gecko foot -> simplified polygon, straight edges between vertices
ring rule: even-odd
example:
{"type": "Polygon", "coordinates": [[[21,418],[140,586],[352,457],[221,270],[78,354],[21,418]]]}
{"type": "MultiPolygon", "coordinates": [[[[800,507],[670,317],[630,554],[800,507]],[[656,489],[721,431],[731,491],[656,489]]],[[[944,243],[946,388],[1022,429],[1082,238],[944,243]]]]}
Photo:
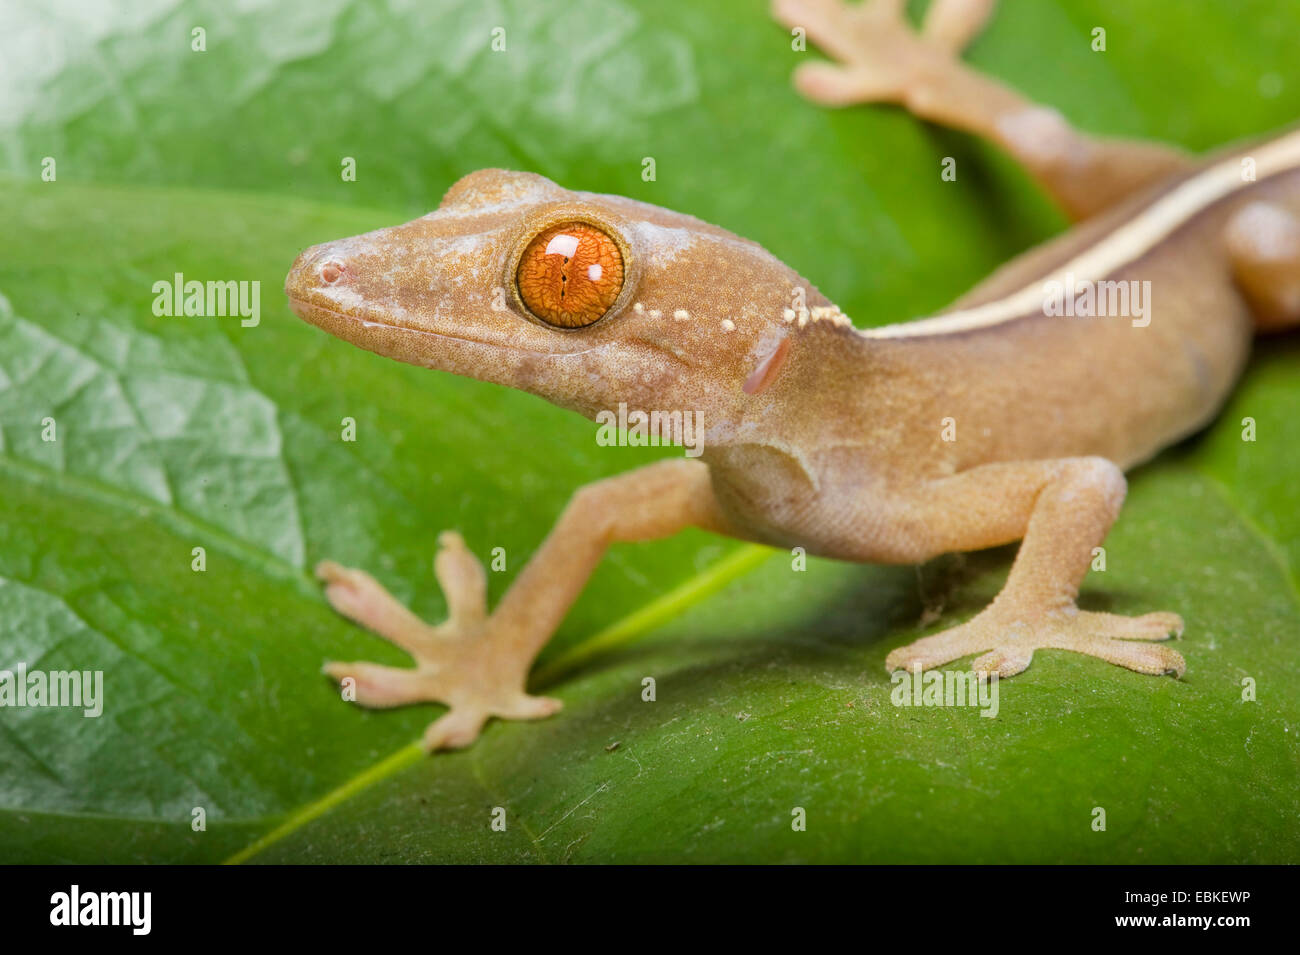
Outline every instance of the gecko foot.
{"type": "Polygon", "coordinates": [[[773,0],[773,16],[787,27],[804,29],[810,39],[840,63],[808,63],[795,70],[795,86],[807,99],[834,107],[869,102],[891,102],[912,105],[915,98],[942,95],[941,83],[953,79],[946,68],[982,27],[992,11],[995,0],[933,0],[920,32],[912,29],[904,14],[905,0],[866,0],[858,4],[841,0],[773,0]]]}
{"type": "Polygon", "coordinates": [[[1177,614],[1158,612],[1136,617],[1082,611],[1073,606],[1051,611],[1033,613],[1010,611],[993,605],[963,625],[921,639],[890,653],[885,662],[888,671],[932,668],[975,653],[985,652],[970,664],[974,672],[1007,677],[1027,669],[1035,649],[1063,649],[1090,655],[1144,674],[1181,676],[1185,669],[1184,658],[1175,650],[1152,642],[1182,635],[1183,621],[1177,614]]]}
{"type": "Polygon", "coordinates": [[[486,577],[481,564],[468,550],[459,535],[448,531],[439,537],[440,549],[433,566],[450,610],[447,622],[434,626],[418,618],[368,574],[327,560],[317,565],[315,575],[325,583],[326,598],[338,612],[386,638],[409,653],[415,661],[415,668],[398,668],[363,662],[328,662],[322,671],[340,683],[349,680],[357,702],[370,707],[390,707],[425,702],[444,703],[450,711],[429,726],[423,739],[427,750],[465,747],[474,741],[489,718],[540,719],[557,712],[563,706],[559,700],[528,695],[524,688],[531,660],[510,652],[509,643],[494,638],[486,603],[486,577]]]}

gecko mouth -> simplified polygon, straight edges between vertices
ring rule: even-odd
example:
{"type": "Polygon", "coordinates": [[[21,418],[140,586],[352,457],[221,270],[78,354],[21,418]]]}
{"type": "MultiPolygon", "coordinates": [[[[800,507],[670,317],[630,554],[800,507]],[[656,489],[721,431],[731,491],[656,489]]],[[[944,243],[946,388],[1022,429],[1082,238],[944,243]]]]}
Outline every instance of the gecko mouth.
{"type": "MultiPolygon", "coordinates": [[[[374,352],[403,361],[412,362],[409,353],[393,354],[398,348],[398,339],[439,341],[447,343],[448,347],[463,346],[500,353],[507,352],[520,357],[547,358],[567,358],[580,356],[594,349],[560,352],[531,349],[508,343],[489,341],[467,336],[377,321],[367,317],[351,314],[290,295],[288,299],[291,310],[300,318],[339,338],[374,352]]],[[[436,360],[440,354],[435,350],[425,352],[422,348],[419,353],[427,357],[428,361],[418,363],[437,368],[444,366],[436,360]]]]}
{"type": "MultiPolygon", "coordinates": [[[[417,336],[416,340],[433,340],[447,343],[448,347],[465,346],[475,350],[486,350],[497,353],[508,353],[521,359],[575,359],[601,350],[599,344],[573,351],[554,351],[533,349],[459,335],[377,321],[343,312],[289,295],[290,308],[298,317],[341,339],[373,352],[401,361],[459,373],[445,360],[446,356],[436,351],[419,353],[426,357],[426,361],[413,361],[408,351],[397,355],[394,338],[400,336],[417,336]]],[[[642,345],[653,350],[672,363],[684,367],[690,365],[686,359],[649,340],[639,339],[642,345]]]]}
{"type": "Polygon", "coordinates": [[[565,407],[591,417],[601,403],[575,400],[571,391],[554,392],[549,383],[556,379],[579,382],[589,380],[593,352],[601,351],[598,346],[567,352],[552,352],[379,321],[341,311],[289,295],[290,308],[300,318],[344,341],[387,358],[405,363],[530,392],[565,407]]]}
{"type": "Polygon", "coordinates": [[[352,341],[354,337],[344,333],[343,329],[368,329],[380,332],[393,332],[425,336],[487,347],[511,347],[463,336],[455,335],[381,322],[372,319],[346,313],[298,298],[289,295],[288,300],[292,311],[300,318],[341,338],[352,341]]]}

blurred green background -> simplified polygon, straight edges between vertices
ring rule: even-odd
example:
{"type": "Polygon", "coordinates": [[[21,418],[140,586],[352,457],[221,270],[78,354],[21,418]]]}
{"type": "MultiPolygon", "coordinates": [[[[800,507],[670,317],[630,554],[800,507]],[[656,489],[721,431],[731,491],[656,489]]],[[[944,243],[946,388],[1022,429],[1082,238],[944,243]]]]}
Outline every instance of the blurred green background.
{"type": "MultiPolygon", "coordinates": [[[[919,569],[790,563],[702,533],[613,551],[542,658],[565,711],[543,724],[494,724],[467,753],[415,759],[409,747],[438,707],[371,713],[343,703],[317,669],[325,659],[404,660],[395,650],[331,613],[306,569],[323,556],[368,569],[429,620],[446,610],[430,572],[438,530],[456,527],[480,556],[504,546],[510,569],[489,579],[498,598],[576,486],[668,452],[596,448],[591,424],[523,394],[392,363],[332,339],[291,316],[278,289],[301,247],[423,215],[458,176],[489,165],[540,172],[571,188],[619,193],[690,213],[760,241],[867,326],[925,314],[1065,223],[1026,179],[997,152],[889,109],[823,110],[798,99],[788,79],[801,54],[760,3],[604,0],[561,2],[0,2],[0,667],[104,670],[105,716],[50,709],[0,709],[0,861],[883,861],[1294,862],[1300,859],[1299,485],[1295,479],[1300,352],[1295,335],[1266,342],[1220,424],[1132,475],[1130,500],[1108,543],[1108,570],[1086,581],[1083,604],[1124,613],[1177,609],[1187,619],[1185,680],[1151,679],[1070,653],[1039,652],[1030,671],[1001,686],[1001,711],[893,708],[883,661],[889,650],[973,614],[1001,585],[1012,550],[943,559],[919,569]],[[173,276],[261,281],[262,321],[154,317],[152,283],[173,276]],[[958,158],[959,183],[939,180],[942,157],[958,158]],[[357,419],[358,441],[339,441],[341,418],[357,419]],[[657,678],[658,701],[641,702],[642,677],[657,678]],[[1240,441],[1242,417],[1257,420],[1258,441],[1240,441]],[[488,828],[495,806],[507,808],[506,832],[488,828]],[[192,548],[206,548],[206,572],[191,571],[192,548]],[[792,808],[807,811],[807,831],[791,831],[792,808]],[[1107,831],[1092,831],[1093,807],[1107,810],[1107,831]],[[58,441],[40,439],[44,418],[56,419],[58,441]],[[641,180],[643,158],[655,158],[657,180],[641,180]],[[356,182],[341,179],[344,157],[356,159],[356,182]],[[599,653],[581,649],[613,625],[599,653]]],[[[1092,131],[1164,139],[1198,151],[1296,120],[1300,7],[1280,0],[1007,0],[968,59],[1092,131]],[[1104,54],[1089,47],[1094,26],[1108,30],[1104,54]]]]}

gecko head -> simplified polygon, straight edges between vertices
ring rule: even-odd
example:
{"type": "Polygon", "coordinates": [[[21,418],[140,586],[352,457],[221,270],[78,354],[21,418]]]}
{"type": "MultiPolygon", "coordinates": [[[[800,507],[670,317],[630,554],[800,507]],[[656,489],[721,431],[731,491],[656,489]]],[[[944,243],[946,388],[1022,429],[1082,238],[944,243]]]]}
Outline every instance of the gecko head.
{"type": "Polygon", "coordinates": [[[569,191],[536,174],[486,170],[464,177],[451,188],[436,211],[409,223],[308,248],[298,259],[286,280],[286,292],[297,315],[352,343],[394,358],[524,390],[591,417],[625,403],[630,410],[695,411],[702,423],[736,420],[773,394],[797,327],[796,309],[830,305],[790,268],[755,244],[692,217],[621,197],[569,191]]]}

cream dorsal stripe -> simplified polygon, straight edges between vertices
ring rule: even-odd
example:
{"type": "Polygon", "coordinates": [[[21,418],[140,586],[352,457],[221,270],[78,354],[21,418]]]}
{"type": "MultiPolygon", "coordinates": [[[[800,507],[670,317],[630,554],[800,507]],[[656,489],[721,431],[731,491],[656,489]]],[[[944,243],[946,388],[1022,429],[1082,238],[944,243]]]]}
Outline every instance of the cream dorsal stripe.
{"type": "Polygon", "coordinates": [[[931,336],[970,331],[996,325],[1042,310],[1045,283],[1072,275],[1078,280],[1101,281],[1129,262],[1136,261],[1200,211],[1231,194],[1272,176],[1300,168],[1300,130],[1295,130],[1248,153],[1238,153],[1198,173],[1151,204],[1149,208],[1066,263],[1022,289],[993,302],[921,320],[862,330],[858,333],[868,338],[897,338],[931,336]],[[1242,159],[1254,158],[1256,178],[1248,181],[1242,177],[1242,159]]]}

